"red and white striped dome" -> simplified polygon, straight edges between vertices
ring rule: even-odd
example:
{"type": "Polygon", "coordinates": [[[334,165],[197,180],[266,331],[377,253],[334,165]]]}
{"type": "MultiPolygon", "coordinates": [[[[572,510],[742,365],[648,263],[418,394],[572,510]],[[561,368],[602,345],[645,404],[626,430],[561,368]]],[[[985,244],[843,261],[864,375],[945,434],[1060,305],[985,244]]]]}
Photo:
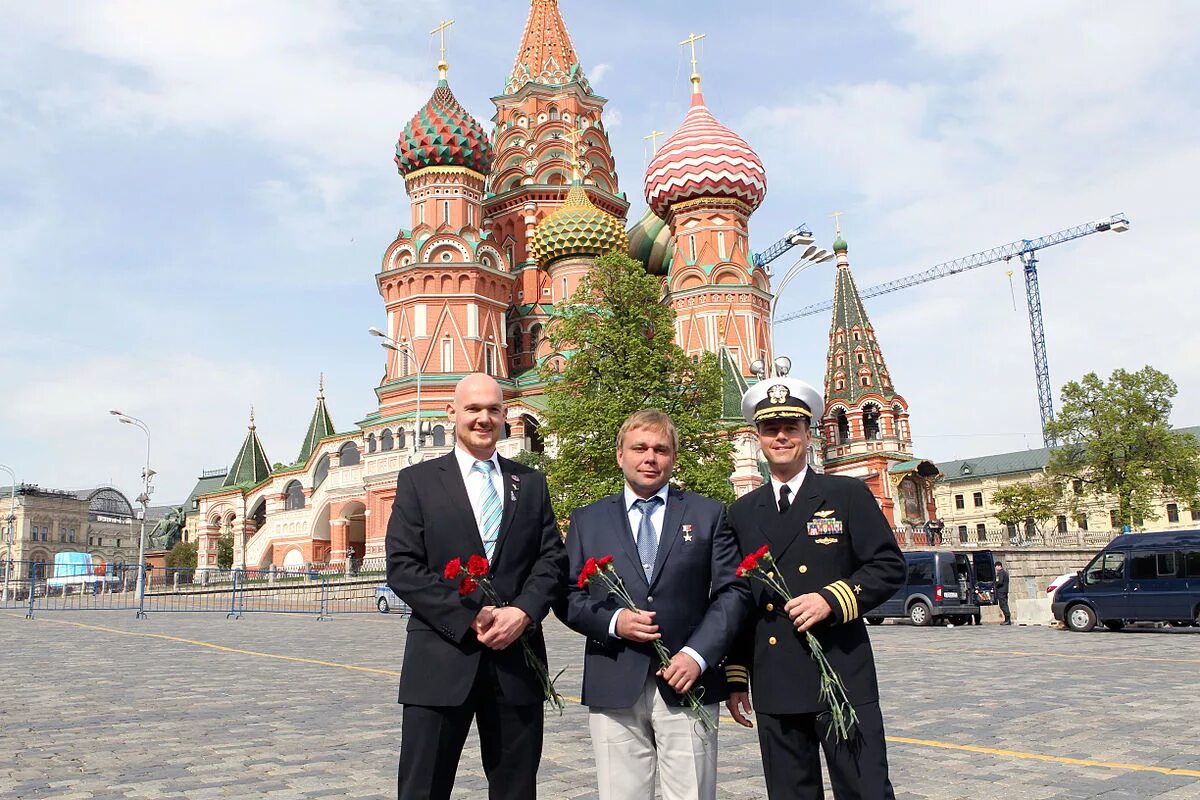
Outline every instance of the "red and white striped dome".
{"type": "Polygon", "coordinates": [[[657,152],[647,167],[645,178],[645,195],[650,208],[660,217],[666,219],[672,206],[682,201],[695,198],[734,198],[746,203],[753,210],[761,204],[766,192],[766,174],[761,160],[745,140],[716,120],[705,104],[702,93],[696,91],[692,96],[691,107],[682,124],[657,152]]]}

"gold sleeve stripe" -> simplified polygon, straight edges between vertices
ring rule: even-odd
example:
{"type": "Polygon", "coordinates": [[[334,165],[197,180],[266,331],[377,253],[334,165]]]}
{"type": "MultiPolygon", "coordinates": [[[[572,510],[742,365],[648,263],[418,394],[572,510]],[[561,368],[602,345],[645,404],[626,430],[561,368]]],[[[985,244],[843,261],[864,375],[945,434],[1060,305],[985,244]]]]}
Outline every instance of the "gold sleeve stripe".
{"type": "Polygon", "coordinates": [[[860,615],[860,611],[856,594],[853,591],[849,584],[845,580],[837,582],[845,593],[850,602],[852,613],[851,619],[856,618],[860,615]]]}
{"type": "Polygon", "coordinates": [[[731,669],[727,668],[726,673],[728,678],[740,678],[745,679],[748,675],[748,671],[743,668],[741,669],[731,669]]]}
{"type": "Polygon", "coordinates": [[[845,596],[836,582],[825,587],[837,600],[842,612],[843,621],[850,620],[850,615],[849,608],[845,596]]]}

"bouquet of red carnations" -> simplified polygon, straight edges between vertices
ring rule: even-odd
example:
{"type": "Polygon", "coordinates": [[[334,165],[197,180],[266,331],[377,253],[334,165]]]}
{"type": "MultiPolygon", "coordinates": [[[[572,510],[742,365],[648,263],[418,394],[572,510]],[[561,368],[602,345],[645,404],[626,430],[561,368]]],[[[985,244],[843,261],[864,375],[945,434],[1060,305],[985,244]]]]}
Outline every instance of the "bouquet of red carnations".
{"type": "MultiPolygon", "coordinates": [[[[489,576],[490,565],[488,559],[476,554],[468,558],[465,570],[460,558],[455,558],[446,564],[442,576],[448,580],[460,580],[458,589],[460,596],[466,596],[480,589],[487,599],[498,607],[508,605],[499,596],[494,587],[489,576]]],[[[566,669],[560,670],[552,679],[549,675],[547,664],[539,657],[528,640],[526,631],[519,638],[526,662],[536,673],[542,686],[545,698],[561,715],[565,707],[565,700],[555,687],[555,682],[566,669]]]]}
{"type": "MultiPolygon", "coordinates": [[[[634,613],[641,613],[612,565],[613,555],[607,555],[598,559],[589,557],[578,577],[578,585],[581,589],[587,587],[594,581],[598,580],[605,586],[607,593],[614,596],[626,608],[634,613]]],[[[702,701],[702,693],[691,688],[684,696],[703,731],[709,733],[717,731],[717,723],[702,701]]],[[[652,643],[662,668],[670,667],[672,657],[660,640],[653,640],[652,643]]]]}
{"type": "MultiPolygon", "coordinates": [[[[829,663],[818,639],[809,631],[804,631],[805,641],[820,673],[820,685],[819,698],[829,706],[830,730],[838,740],[847,741],[858,722],[856,713],[848,698],[843,681],[829,663]]],[[[766,544],[765,545],[756,551],[746,556],[737,570],[737,576],[758,580],[787,601],[794,597],[779,571],[773,568],[777,565],[766,544]],[[772,569],[764,569],[761,563],[769,565],[772,569]]]]}

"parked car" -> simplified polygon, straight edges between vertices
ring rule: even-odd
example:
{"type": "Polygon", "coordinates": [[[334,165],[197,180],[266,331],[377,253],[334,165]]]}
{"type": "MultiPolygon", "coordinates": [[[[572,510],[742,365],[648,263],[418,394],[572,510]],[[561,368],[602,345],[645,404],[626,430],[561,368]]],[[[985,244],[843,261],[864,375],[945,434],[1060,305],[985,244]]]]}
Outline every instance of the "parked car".
{"type": "Polygon", "coordinates": [[[380,613],[389,613],[394,612],[404,615],[410,613],[410,609],[391,589],[387,584],[381,584],[375,588],[375,600],[376,606],[380,613]]]}
{"type": "Polygon", "coordinates": [[[938,621],[960,624],[973,620],[979,622],[980,606],[993,604],[995,573],[993,553],[988,550],[970,552],[933,551],[905,552],[906,574],[905,582],[890,599],[863,615],[869,624],[881,624],[885,618],[908,618],[914,625],[926,626],[938,621]]]}
{"type": "Polygon", "coordinates": [[[1077,576],[1077,572],[1071,572],[1058,576],[1047,588],[1047,597],[1053,602],[1056,593],[1058,589],[1077,576]]]}
{"type": "Polygon", "coordinates": [[[1069,629],[1080,632],[1091,631],[1098,623],[1115,632],[1131,622],[1162,622],[1178,625],[1200,625],[1200,530],[1163,533],[1136,533],[1117,536],[1070,582],[1056,590],[1052,604],[1052,611],[1056,620],[1063,621],[1069,629]]]}

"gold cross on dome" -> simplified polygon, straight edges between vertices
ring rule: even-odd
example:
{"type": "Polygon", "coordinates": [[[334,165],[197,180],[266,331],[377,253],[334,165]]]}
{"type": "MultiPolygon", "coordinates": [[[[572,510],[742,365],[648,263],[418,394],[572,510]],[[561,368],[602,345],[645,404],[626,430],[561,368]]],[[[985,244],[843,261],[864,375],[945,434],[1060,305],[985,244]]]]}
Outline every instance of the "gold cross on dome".
{"type": "Polygon", "coordinates": [[[840,221],[840,217],[845,213],[839,211],[838,212],[834,212],[830,215],[835,221],[835,237],[840,238],[841,234],[840,221]]]}
{"type": "Polygon", "coordinates": [[[440,35],[440,61],[445,63],[445,31],[454,24],[454,19],[440,21],[439,25],[435,29],[430,32],[430,35],[440,35]]]}
{"type": "Polygon", "coordinates": [[[657,152],[657,138],[666,134],[663,131],[653,130],[648,135],[641,137],[645,140],[649,139],[652,143],[652,152],[657,152]]]}
{"type": "Polygon", "coordinates": [[[699,34],[691,33],[688,38],[678,43],[681,45],[690,45],[691,49],[691,60],[692,72],[694,75],[697,71],[697,63],[695,43],[705,38],[707,34],[699,34]]]}

